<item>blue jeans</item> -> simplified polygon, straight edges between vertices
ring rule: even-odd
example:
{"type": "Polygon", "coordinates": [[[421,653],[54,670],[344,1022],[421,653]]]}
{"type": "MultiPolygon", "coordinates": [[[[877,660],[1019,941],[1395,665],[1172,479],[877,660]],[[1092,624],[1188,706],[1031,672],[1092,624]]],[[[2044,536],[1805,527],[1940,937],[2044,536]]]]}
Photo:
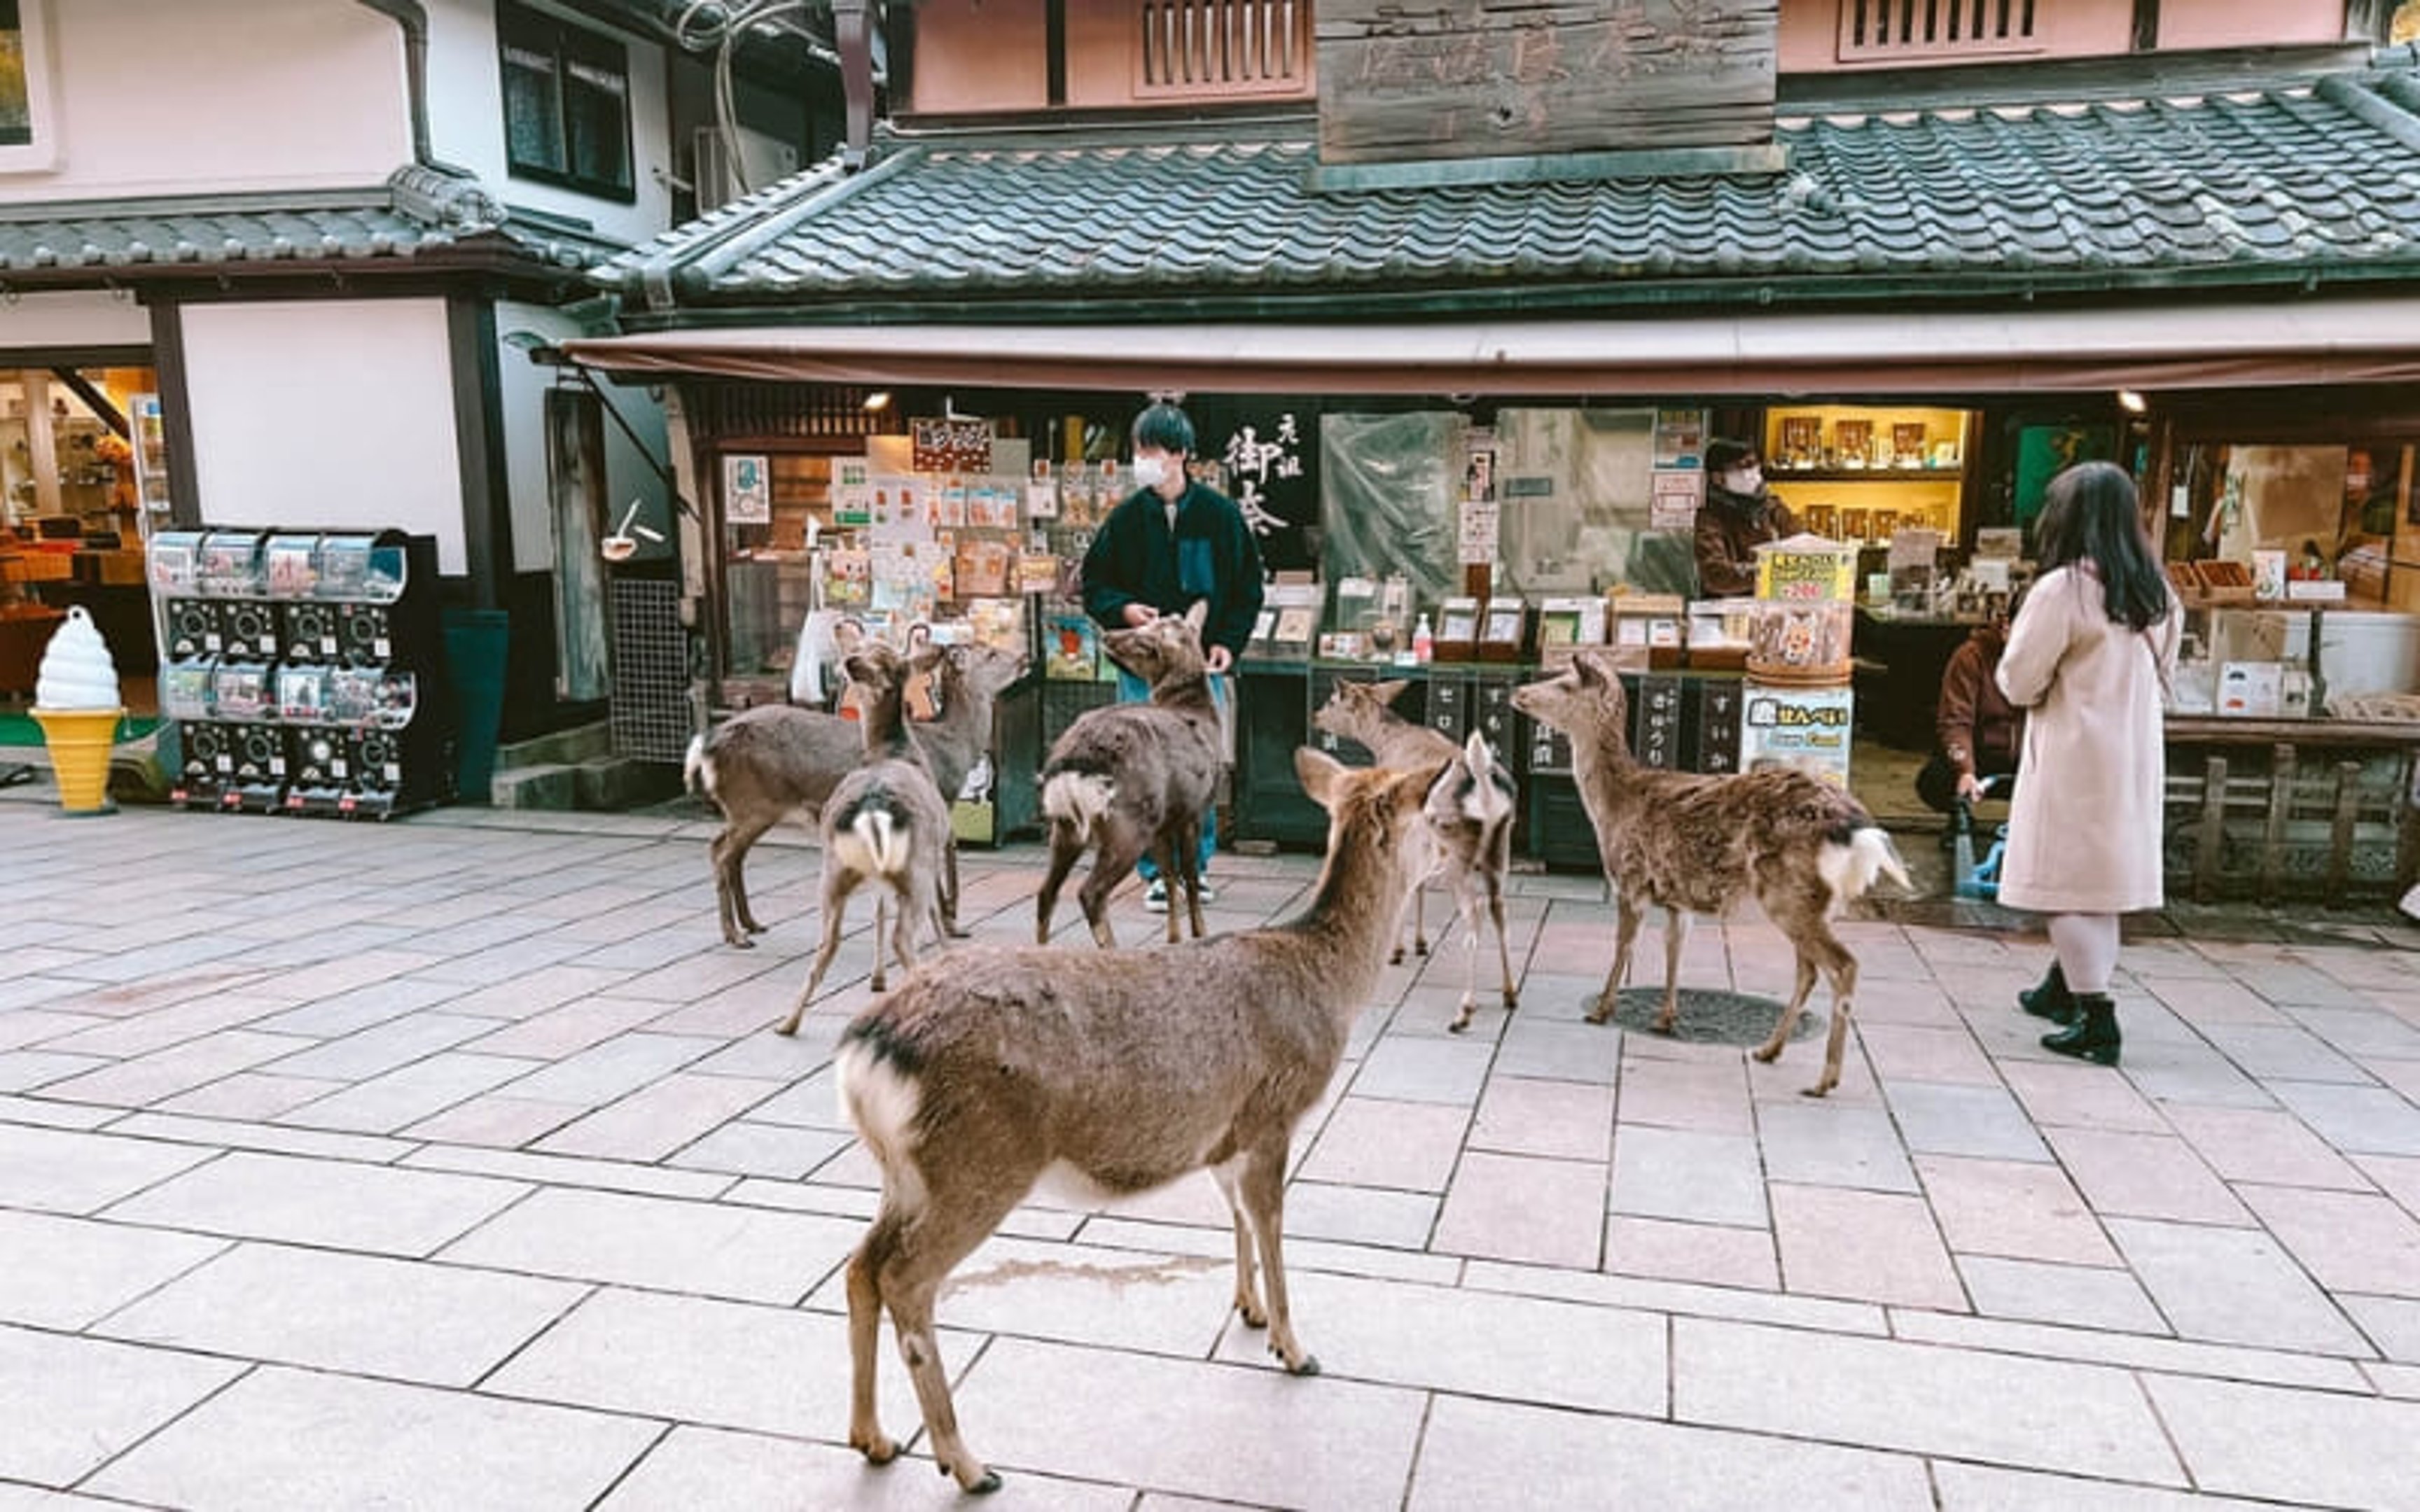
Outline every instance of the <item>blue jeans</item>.
{"type": "MultiPolygon", "coordinates": [[[[1197,875],[1206,877],[1216,846],[1214,809],[1205,808],[1202,822],[1197,870],[1197,875]]],[[[1121,703],[1148,702],[1150,693],[1149,684],[1122,667],[1118,671],[1118,697],[1121,703]]],[[[1228,702],[1228,679],[1222,675],[1209,678],[1214,702],[1223,712],[1228,702]]],[[[1156,860],[1147,853],[1138,863],[1138,872],[1148,881],[1157,879],[1158,870],[1156,860]]]]}

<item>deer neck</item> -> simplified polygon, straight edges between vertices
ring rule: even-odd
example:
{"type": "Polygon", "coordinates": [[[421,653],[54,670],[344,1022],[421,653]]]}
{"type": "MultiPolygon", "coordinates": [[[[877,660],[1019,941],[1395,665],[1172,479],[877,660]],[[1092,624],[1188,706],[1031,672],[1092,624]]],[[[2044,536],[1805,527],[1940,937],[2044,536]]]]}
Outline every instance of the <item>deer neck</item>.
{"type": "Polygon", "coordinates": [[[1215,709],[1205,671],[1199,667],[1188,671],[1173,671],[1165,675],[1151,687],[1151,702],[1174,709],[1215,709]]]}
{"type": "Polygon", "coordinates": [[[1328,855],[1310,905],[1287,928],[1326,942],[1333,964],[1320,975],[1342,990],[1335,995],[1348,1015],[1357,1011],[1378,973],[1411,884],[1400,833],[1394,845],[1380,849],[1369,830],[1385,822],[1384,816],[1363,813],[1352,822],[1357,827],[1332,837],[1328,855]]]}
{"type": "Polygon", "coordinates": [[[1574,776],[1581,794],[1598,803],[1616,803],[1635,786],[1622,780],[1637,765],[1617,725],[1607,726],[1571,737],[1574,776]]]}
{"type": "Polygon", "coordinates": [[[869,755],[884,757],[910,755],[913,749],[904,716],[904,685],[892,685],[866,702],[861,709],[865,748],[869,755]]]}

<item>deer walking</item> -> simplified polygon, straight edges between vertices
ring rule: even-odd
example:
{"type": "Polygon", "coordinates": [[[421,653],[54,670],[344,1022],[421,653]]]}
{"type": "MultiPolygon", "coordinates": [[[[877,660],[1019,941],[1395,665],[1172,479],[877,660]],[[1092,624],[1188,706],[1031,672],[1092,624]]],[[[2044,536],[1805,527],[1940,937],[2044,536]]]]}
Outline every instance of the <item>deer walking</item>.
{"type": "Polygon", "coordinates": [[[1616,954],[1602,995],[1586,1017],[1599,1024],[1613,1013],[1646,904],[1666,914],[1666,985],[1655,1030],[1669,1033],[1677,1016],[1678,968],[1691,914],[1723,915],[1744,898],[1753,897],[1794,947],[1795,986],[1768,1041],[1753,1053],[1769,1063],[1782,1052],[1821,971],[1834,999],[1823,1071],[1807,1096],[1823,1097],[1838,1083],[1857,971],[1856,960],[1832,931],[1828,919],[1886,874],[1905,888],[1909,882],[1887,835],[1853,797],[1803,770],[1777,768],[1730,775],[1686,774],[1640,766],[1632,758],[1624,736],[1626,702],[1616,668],[1584,651],[1560,675],[1516,688],[1514,707],[1571,735],[1577,789],[1596,832],[1603,865],[1615,888],[1618,921],[1616,954]]]}
{"type": "MultiPolygon", "coordinates": [[[[1199,601],[1181,618],[1167,615],[1143,625],[1107,632],[1101,640],[1110,656],[1152,685],[1149,703],[1114,704],[1086,711],[1055,741],[1042,773],[1042,803],[1051,855],[1037,902],[1036,944],[1047,944],[1058,894],[1077,860],[1090,846],[1093,861],[1078,898],[1096,941],[1105,949],[1116,946],[1106,907],[1108,897],[1148,850],[1173,887],[1181,881],[1193,938],[1206,933],[1200,900],[1199,837],[1223,760],[1218,716],[1205,673],[1199,634],[1207,610],[1199,601]]],[[[1176,909],[1170,908],[1166,940],[1180,939],[1176,909]]]]}
{"type": "MultiPolygon", "coordinates": [[[[1448,764],[1423,812],[1436,850],[1435,867],[1412,896],[1411,927],[1415,953],[1428,953],[1423,923],[1423,897],[1430,883],[1441,883],[1450,893],[1465,933],[1465,986],[1457,1014],[1447,1026],[1452,1033],[1466,1030],[1475,1011],[1477,957],[1481,906],[1494,925],[1499,961],[1501,1000],[1508,1012],[1517,1008],[1517,991],[1509,957],[1502,896],[1518,795],[1512,778],[1478,730],[1460,748],[1443,733],[1396,716],[1390,705],[1409,685],[1403,680],[1367,684],[1340,680],[1312,719],[1314,728],[1367,746],[1379,765],[1400,770],[1448,764]]],[[[1400,962],[1404,951],[1399,942],[1391,958],[1400,962]]]]}
{"type": "Polygon", "coordinates": [[[946,934],[939,909],[939,873],[951,831],[948,807],[905,728],[902,701],[911,663],[877,641],[845,656],[844,664],[861,697],[865,761],[834,786],[822,816],[821,945],[806,983],[777,1032],[793,1035],[839,948],[847,898],[863,882],[878,882],[871,984],[877,994],[886,987],[884,957],[887,908],[893,895],[898,903],[897,921],[888,925],[889,944],[903,970],[914,968],[912,942],[916,926],[929,920],[938,938],[946,934]]]}
{"type": "Polygon", "coordinates": [[[1377,976],[1405,898],[1425,858],[1414,826],[1436,771],[1353,770],[1306,748],[1295,759],[1305,790],[1331,813],[1328,853],[1311,904],[1288,923],[1131,953],[977,945],[917,972],[845,1031],[834,1059],[842,1105],[883,1173],[879,1209],[845,1271],[853,1383],[849,1443],[877,1464],[899,1452],[876,1420],[876,1356],[881,1310],[888,1308],[940,1469],[968,1491],[991,1491],[1001,1481],[962,1440],[935,1334],[934,1304],[944,1279],[1055,1166],[1113,1195],[1144,1192],[1207,1166],[1231,1205],[1237,1263],[1233,1305],[1292,1374],[1318,1371],[1292,1328],[1281,1252],[1282,1196],[1294,1125],[1323,1093],[1377,976]]]}
{"type": "MultiPolygon", "coordinates": [[[[771,827],[796,812],[814,824],[839,780],[865,760],[865,736],[858,722],[830,714],[783,705],[766,705],[741,712],[690,743],[684,765],[689,785],[714,800],[726,819],[709,846],[721,933],[729,944],[745,949],[764,929],[750,910],[742,868],[749,850],[771,827]]],[[[940,717],[909,727],[945,800],[954,799],[989,743],[996,699],[1022,674],[1023,659],[1011,652],[971,644],[944,648],[935,667],[940,717]]],[[[942,906],[947,932],[955,936],[958,885],[954,840],[943,856],[942,906]]],[[[843,647],[845,655],[860,642],[848,638],[843,647]]]]}

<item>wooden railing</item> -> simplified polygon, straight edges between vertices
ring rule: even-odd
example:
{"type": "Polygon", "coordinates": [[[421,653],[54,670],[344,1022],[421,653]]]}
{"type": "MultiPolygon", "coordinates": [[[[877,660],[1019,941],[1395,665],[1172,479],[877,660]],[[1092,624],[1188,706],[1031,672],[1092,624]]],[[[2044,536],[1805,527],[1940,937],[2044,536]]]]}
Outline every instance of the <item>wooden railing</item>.
{"type": "Polygon", "coordinates": [[[2053,0],[1839,0],[1838,60],[1854,63],[1928,61],[2037,52],[2043,49],[2053,0]]]}
{"type": "Polygon", "coordinates": [[[1307,92],[1311,81],[1311,0],[1142,0],[1140,8],[1138,94],[1156,97],[1175,94],[1208,96],[1307,92]]]}

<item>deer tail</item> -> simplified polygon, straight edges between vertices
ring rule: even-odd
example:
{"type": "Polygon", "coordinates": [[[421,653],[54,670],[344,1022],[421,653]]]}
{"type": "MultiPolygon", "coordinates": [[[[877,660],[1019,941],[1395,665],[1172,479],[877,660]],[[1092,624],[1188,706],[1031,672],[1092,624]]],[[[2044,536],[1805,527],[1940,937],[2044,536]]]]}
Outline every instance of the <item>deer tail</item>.
{"type": "Polygon", "coordinates": [[[702,732],[693,736],[687,748],[684,761],[684,790],[690,794],[713,797],[715,782],[712,760],[707,750],[707,735],[702,732]]]}
{"type": "Polygon", "coordinates": [[[1110,808],[1116,790],[1114,779],[1103,774],[1063,770],[1047,777],[1042,795],[1043,813],[1052,825],[1065,827],[1079,840],[1092,834],[1103,814],[1110,808]]]}
{"type": "Polygon", "coordinates": [[[1489,830],[1512,818],[1513,802],[1510,774],[1502,766],[1482,733],[1474,729],[1466,743],[1462,758],[1470,774],[1470,783],[1460,798],[1465,817],[1489,830]]]}
{"type": "Polygon", "coordinates": [[[1869,824],[1854,829],[1845,842],[1826,841],[1818,858],[1819,870],[1831,889],[1836,906],[1844,905],[1864,895],[1879,876],[1888,876],[1905,890],[1913,887],[1887,832],[1869,824]]]}
{"type": "Polygon", "coordinates": [[[895,877],[907,870],[913,854],[912,830],[886,807],[871,803],[861,808],[850,820],[846,831],[835,836],[836,856],[854,870],[871,875],[895,877]]]}

